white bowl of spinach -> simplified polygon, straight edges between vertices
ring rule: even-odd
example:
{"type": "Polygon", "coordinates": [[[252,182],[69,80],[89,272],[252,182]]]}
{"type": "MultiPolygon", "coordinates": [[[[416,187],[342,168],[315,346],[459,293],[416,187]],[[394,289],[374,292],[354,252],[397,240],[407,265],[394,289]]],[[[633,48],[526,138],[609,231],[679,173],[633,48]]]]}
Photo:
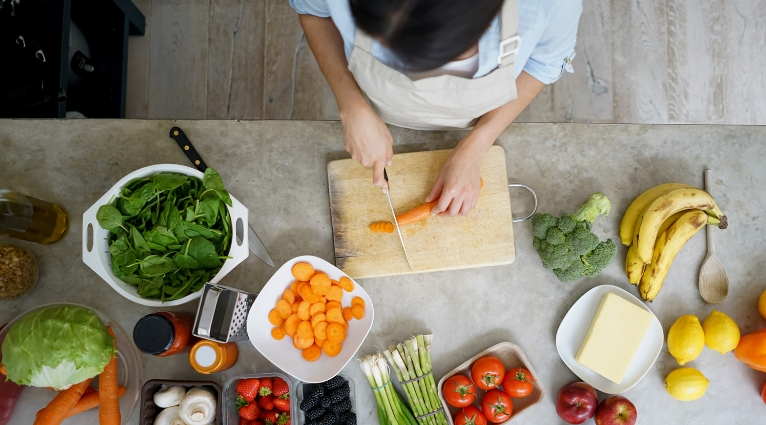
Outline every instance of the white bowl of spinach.
{"type": "Polygon", "coordinates": [[[200,297],[199,291],[206,282],[216,283],[248,256],[247,239],[247,209],[227,192],[219,174],[209,167],[204,174],[192,168],[173,164],[162,164],[143,168],[128,175],[116,184],[83,215],[83,261],[122,295],[137,303],[150,306],[169,306],[182,304],[200,297]],[[92,244],[88,232],[92,233],[92,244]]]}

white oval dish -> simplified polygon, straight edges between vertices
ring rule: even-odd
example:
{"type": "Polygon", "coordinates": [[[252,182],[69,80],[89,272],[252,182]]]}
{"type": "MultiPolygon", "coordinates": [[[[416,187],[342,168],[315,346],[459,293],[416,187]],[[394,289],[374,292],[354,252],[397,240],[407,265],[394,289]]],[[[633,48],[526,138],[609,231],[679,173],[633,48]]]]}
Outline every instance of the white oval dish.
{"type": "Polygon", "coordinates": [[[247,331],[251,342],[259,352],[276,366],[300,381],[311,383],[320,383],[328,380],[338,374],[354,356],[362,344],[372,327],[374,316],[373,303],[366,291],[354,280],[354,291],[349,293],[344,291],[341,304],[349,307],[353,298],[358,296],[365,301],[365,316],[360,320],[350,320],[347,336],[343,343],[341,353],[334,357],[330,357],[323,353],[317,361],[309,362],[303,359],[301,350],[294,348],[292,339],[288,336],[279,341],[272,338],[271,331],[274,326],[268,321],[268,315],[282,295],[295,279],[291,271],[294,264],[300,262],[306,262],[312,265],[314,269],[326,273],[332,280],[338,280],[343,276],[349,277],[335,266],[320,258],[312,256],[300,256],[289,261],[282,265],[266,284],[252,305],[247,320],[247,331]]]}
{"type": "Polygon", "coordinates": [[[602,285],[592,289],[582,296],[570,309],[560,324],[556,336],[556,345],[559,355],[568,367],[581,379],[600,391],[609,394],[617,394],[627,391],[640,381],[653,366],[662,348],[664,340],[664,331],[659,321],[650,309],[640,300],[626,291],[616,286],[610,285],[602,285]],[[620,384],[615,383],[579,363],[575,359],[603,297],[606,293],[613,293],[651,313],[653,319],[620,384]]]}

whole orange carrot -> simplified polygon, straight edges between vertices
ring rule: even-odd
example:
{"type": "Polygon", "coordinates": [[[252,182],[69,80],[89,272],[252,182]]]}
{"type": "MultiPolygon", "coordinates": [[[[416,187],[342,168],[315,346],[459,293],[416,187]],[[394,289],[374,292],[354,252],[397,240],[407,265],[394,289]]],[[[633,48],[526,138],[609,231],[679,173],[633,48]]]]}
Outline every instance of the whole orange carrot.
{"type": "MultiPolygon", "coordinates": [[[[120,425],[121,419],[118,392],[118,370],[116,353],[99,376],[99,425],[120,425]]],[[[108,326],[107,329],[113,338],[114,334],[108,326]]],[[[115,339],[115,349],[116,347],[116,337],[115,339]]]]}
{"type": "MultiPolygon", "coordinates": [[[[70,417],[99,406],[99,392],[93,390],[93,391],[84,395],[70,412],[67,417],[70,417]]],[[[118,386],[118,397],[122,397],[126,392],[126,387],[122,386],[118,386]]]]}
{"type": "Polygon", "coordinates": [[[89,386],[92,379],[88,379],[78,384],[76,384],[65,390],[60,392],[46,407],[39,411],[33,425],[58,425],[66,419],[67,415],[78,402],[89,386]]]}

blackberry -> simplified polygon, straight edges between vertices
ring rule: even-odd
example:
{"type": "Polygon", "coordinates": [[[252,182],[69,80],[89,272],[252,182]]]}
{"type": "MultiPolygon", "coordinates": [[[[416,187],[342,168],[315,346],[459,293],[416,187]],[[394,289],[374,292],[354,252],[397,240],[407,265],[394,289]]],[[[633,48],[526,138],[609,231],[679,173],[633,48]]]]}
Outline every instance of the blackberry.
{"type": "Polygon", "coordinates": [[[335,414],[331,413],[328,413],[323,416],[318,421],[320,425],[331,425],[335,424],[336,419],[335,414]]]}
{"type": "Polygon", "coordinates": [[[316,391],[318,389],[316,388],[321,388],[321,384],[314,384],[304,383],[303,385],[302,383],[303,394],[306,395],[310,394],[316,391]]]}
{"type": "Polygon", "coordinates": [[[333,403],[330,396],[326,396],[322,398],[319,403],[323,408],[329,408],[333,403]]]}
{"type": "Polygon", "coordinates": [[[345,380],[342,376],[337,375],[336,376],[327,381],[322,384],[325,390],[333,390],[340,387],[344,384],[346,384],[347,385],[345,380]]]}
{"type": "Polygon", "coordinates": [[[305,396],[299,407],[302,411],[306,412],[317,406],[323,394],[323,391],[316,391],[313,392],[305,395],[305,396]]]}
{"type": "Polygon", "coordinates": [[[309,421],[305,424],[308,425],[320,425],[319,421],[315,420],[311,420],[313,421],[309,421]]]}
{"type": "Polygon", "coordinates": [[[348,425],[357,425],[357,418],[355,413],[348,411],[350,412],[345,412],[340,414],[340,420],[343,424],[348,425]]]}
{"type": "Polygon", "coordinates": [[[306,413],[306,417],[310,420],[316,420],[322,416],[326,411],[324,407],[317,406],[307,412],[306,413]]]}
{"type": "Polygon", "coordinates": [[[333,390],[329,397],[332,403],[334,404],[338,403],[343,400],[349,398],[350,391],[349,387],[341,387],[333,390]]]}
{"type": "Polygon", "coordinates": [[[346,398],[338,403],[332,405],[331,407],[332,411],[337,412],[345,412],[350,410],[351,408],[351,404],[350,399],[346,398]]]}

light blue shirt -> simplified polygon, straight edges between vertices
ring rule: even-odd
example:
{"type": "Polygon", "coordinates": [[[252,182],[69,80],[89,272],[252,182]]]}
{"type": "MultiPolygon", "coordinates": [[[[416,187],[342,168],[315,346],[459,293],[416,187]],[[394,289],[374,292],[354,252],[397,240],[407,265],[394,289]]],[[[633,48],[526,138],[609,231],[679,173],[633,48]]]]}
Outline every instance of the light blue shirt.
{"type": "MultiPolygon", "coordinates": [[[[570,61],[574,58],[574,50],[579,19],[582,11],[582,0],[519,0],[519,35],[521,39],[521,47],[516,60],[516,77],[523,70],[545,84],[550,84],[558,80],[564,71],[573,72],[570,61]]],[[[300,14],[309,14],[321,17],[331,17],[343,39],[346,56],[349,58],[353,49],[356,26],[347,0],[289,0],[292,7],[300,14]]],[[[482,77],[497,68],[500,37],[500,18],[498,14],[479,42],[479,68],[473,78],[482,77]]],[[[374,40],[371,50],[373,56],[386,65],[395,69],[403,70],[403,66],[392,51],[374,40]]]]}

